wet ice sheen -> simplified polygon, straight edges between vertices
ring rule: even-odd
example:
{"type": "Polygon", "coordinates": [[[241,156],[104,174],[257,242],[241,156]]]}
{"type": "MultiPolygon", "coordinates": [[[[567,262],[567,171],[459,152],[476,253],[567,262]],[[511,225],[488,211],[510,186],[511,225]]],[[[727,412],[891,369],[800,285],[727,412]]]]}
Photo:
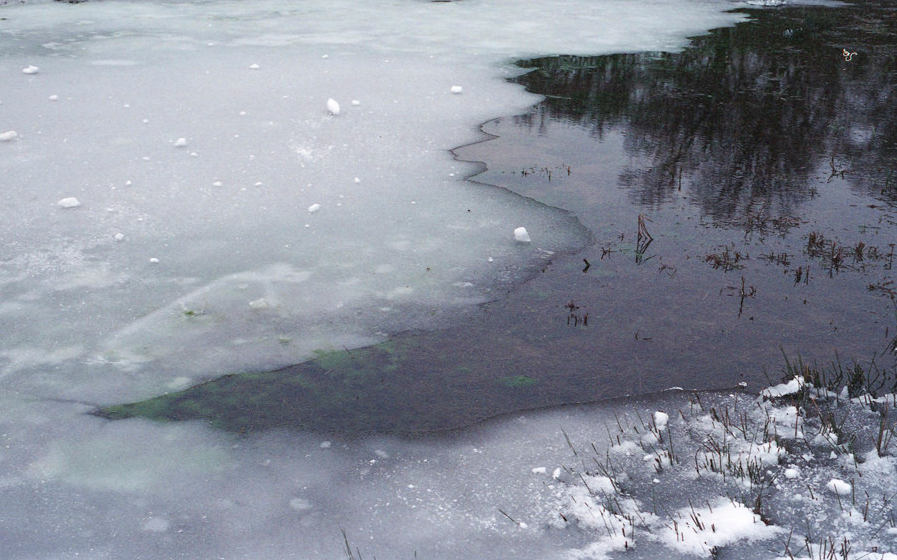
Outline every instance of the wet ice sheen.
{"type": "MultiPolygon", "coordinates": [[[[552,557],[572,547],[569,531],[546,541],[539,521],[509,527],[495,508],[551,510],[544,484],[530,472],[535,464],[555,465],[548,439],[519,446],[520,431],[511,425],[496,438],[473,434],[451,447],[393,441],[321,444],[308,436],[271,434],[237,441],[194,424],[175,426],[133,421],[110,423],[83,415],[90,403],[135,400],[225,372],[276,367],[308,356],[315,349],[359,346],[405,328],[434,326],[520,282],[551,254],[584,244],[586,233],[570,215],[509,193],[462,181],[476,167],[452,161],[448,149],[480,138],[475,126],[483,120],[524,110],[537,99],[505,81],[511,57],[678,48],[686,36],[738,20],[725,2],[568,1],[553,3],[551,18],[534,2],[319,2],[92,2],[75,6],[44,2],[0,7],[0,131],[0,169],[5,203],[0,208],[0,382],[0,503],[0,558],[72,557],[331,558],[340,555],[340,524],[367,544],[377,538],[381,557],[428,549],[430,558],[552,557]],[[389,475],[403,456],[414,456],[424,480],[389,475]],[[517,227],[525,227],[533,242],[514,242],[517,227]],[[328,99],[345,100],[328,112],[328,99]]],[[[554,424],[537,428],[549,439],[556,436],[554,424]]]]}

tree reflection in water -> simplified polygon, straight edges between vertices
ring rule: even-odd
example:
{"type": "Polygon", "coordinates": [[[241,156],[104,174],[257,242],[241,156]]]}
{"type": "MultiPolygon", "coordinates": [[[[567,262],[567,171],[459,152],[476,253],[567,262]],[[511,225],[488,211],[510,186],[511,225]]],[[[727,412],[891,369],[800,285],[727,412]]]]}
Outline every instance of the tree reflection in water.
{"type": "Polygon", "coordinates": [[[516,118],[519,124],[542,128],[549,119],[567,119],[589,128],[599,139],[609,127],[626,124],[626,151],[653,162],[649,168],[629,169],[620,178],[635,203],[649,208],[670,200],[686,181],[692,201],[718,225],[750,229],[760,222],[784,230],[797,222],[800,203],[816,194],[814,177],[820,167],[847,178],[852,188],[897,205],[897,11],[893,3],[826,9],[803,7],[772,10],[749,10],[753,20],[699,37],[682,53],[625,54],[595,57],[559,57],[530,60],[520,65],[535,70],[517,79],[530,90],[549,97],[533,114],[516,118]],[[856,55],[843,56],[846,47],[856,55]]]}

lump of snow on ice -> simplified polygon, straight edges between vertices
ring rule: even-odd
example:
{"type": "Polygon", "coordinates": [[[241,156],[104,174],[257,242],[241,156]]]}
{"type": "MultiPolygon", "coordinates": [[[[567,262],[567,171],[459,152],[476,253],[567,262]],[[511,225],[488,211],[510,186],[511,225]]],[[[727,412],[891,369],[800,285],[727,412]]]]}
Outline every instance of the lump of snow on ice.
{"type": "Polygon", "coordinates": [[[516,241],[523,243],[527,243],[531,242],[531,238],[528,232],[525,227],[519,227],[514,230],[514,237],[516,241]]]}
{"type": "Polygon", "coordinates": [[[462,86],[457,85],[453,85],[455,86],[452,86],[450,91],[455,94],[459,94],[463,92],[463,90],[462,86]]]}
{"type": "Polygon", "coordinates": [[[848,483],[839,479],[831,479],[826,486],[828,490],[840,496],[846,495],[850,494],[852,490],[852,486],[848,483]]]}
{"type": "Polygon", "coordinates": [[[270,307],[269,302],[264,298],[260,298],[249,302],[249,307],[253,309],[266,309],[270,307]]]}
{"type": "Polygon", "coordinates": [[[655,411],[654,414],[654,419],[655,425],[658,430],[662,430],[666,429],[669,418],[668,414],[661,411],[655,411]]]}
{"type": "Polygon", "coordinates": [[[793,467],[788,467],[784,472],[785,477],[788,479],[794,479],[800,476],[800,472],[798,469],[793,467]]]}
{"type": "Polygon", "coordinates": [[[174,143],[174,147],[183,147],[187,146],[187,142],[185,138],[181,137],[182,138],[178,138],[174,143]]]}
{"type": "Polygon", "coordinates": [[[22,73],[27,74],[35,74],[39,72],[39,68],[35,66],[31,65],[28,66],[22,69],[22,73]]]}
{"type": "Polygon", "coordinates": [[[161,517],[151,517],[146,519],[142,525],[142,530],[150,532],[164,532],[168,530],[170,526],[170,522],[166,519],[161,517]]]}
{"type": "Polygon", "coordinates": [[[7,142],[16,139],[18,135],[16,131],[11,130],[6,132],[0,133],[0,142],[7,142]]]}
{"type": "Polygon", "coordinates": [[[796,393],[802,388],[805,383],[802,377],[797,376],[787,383],[780,384],[772,387],[767,388],[761,391],[761,395],[768,398],[773,398],[796,393]]]}
{"type": "Polygon", "coordinates": [[[338,102],[332,98],[328,98],[326,105],[328,112],[335,116],[340,114],[340,106],[338,102]]]}
{"type": "Polygon", "coordinates": [[[779,527],[767,526],[758,515],[742,504],[722,498],[708,508],[684,508],[678,511],[676,515],[679,519],[678,523],[670,526],[671,531],[663,533],[664,542],[669,547],[686,554],[694,554],[700,556],[707,556],[711,549],[728,545],[740,540],[763,540],[773,537],[783,530],[779,527]]]}
{"type": "Polygon", "coordinates": [[[73,197],[68,197],[62,199],[57,202],[58,206],[65,208],[73,208],[77,207],[81,205],[77,198],[73,197]]]}
{"type": "Polygon", "coordinates": [[[313,213],[317,212],[321,209],[321,205],[317,203],[313,204],[308,207],[308,211],[309,213],[313,213]]]}

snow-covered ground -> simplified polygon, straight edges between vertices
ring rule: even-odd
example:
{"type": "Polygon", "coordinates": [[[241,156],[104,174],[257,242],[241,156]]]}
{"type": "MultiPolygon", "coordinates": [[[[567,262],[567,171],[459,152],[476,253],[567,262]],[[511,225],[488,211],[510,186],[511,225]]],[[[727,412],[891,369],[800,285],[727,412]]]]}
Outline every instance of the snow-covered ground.
{"type": "MultiPolygon", "coordinates": [[[[511,193],[463,181],[476,167],[453,161],[448,149],[478,139],[477,123],[524,110],[538,99],[507,83],[513,57],[677,49],[688,35],[737,21],[728,1],[653,0],[465,1],[458,2],[313,0],[298,2],[264,1],[28,3],[0,7],[0,490],[0,559],[84,558],[337,558],[346,555],[344,537],[364,558],[598,558],[621,547],[645,558],[708,557],[713,546],[768,552],[768,558],[798,556],[805,534],[819,547],[829,535],[850,536],[853,550],[891,549],[890,509],[880,506],[895,468],[889,458],[864,457],[863,467],[812,448],[782,458],[778,441],[743,441],[679,394],[658,403],[569,410],[498,421],[448,437],[411,441],[384,439],[324,442],[307,434],[273,433],[239,439],[195,424],[161,425],[139,420],[110,422],[86,415],[92,404],[136,400],[232,371],[272,368],[306,358],[313,350],[362,346],[409,327],[439,327],[524,280],[553,252],[577,249],[589,235],[571,215],[511,193]],[[762,484],[773,479],[783,519],[763,511],[772,525],[760,524],[748,508],[754,488],[734,474],[715,473],[700,445],[709,438],[731,444],[732,453],[763,465],[762,484]],[[679,458],[664,457],[665,435],[672,433],[674,450],[688,436],[698,442],[679,458]],[[601,468],[625,469],[626,475],[607,476],[601,468]],[[641,405],[642,421],[629,413],[641,405]]],[[[738,407],[764,426],[750,398],[720,396],[716,406],[738,407]]],[[[795,415],[787,409],[764,409],[791,433],[795,415]]]]}

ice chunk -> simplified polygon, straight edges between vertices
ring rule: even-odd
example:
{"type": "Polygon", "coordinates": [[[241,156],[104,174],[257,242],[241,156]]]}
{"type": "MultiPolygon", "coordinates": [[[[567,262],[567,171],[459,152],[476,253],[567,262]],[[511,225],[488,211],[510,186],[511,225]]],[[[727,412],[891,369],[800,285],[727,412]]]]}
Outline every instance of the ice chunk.
{"type": "Polygon", "coordinates": [[[514,230],[514,236],[515,240],[521,243],[531,243],[531,238],[526,228],[524,227],[519,227],[514,230]]]}
{"type": "Polygon", "coordinates": [[[16,139],[18,135],[16,131],[11,130],[6,132],[0,133],[0,142],[8,142],[16,139]]]}
{"type": "Polygon", "coordinates": [[[332,98],[328,98],[326,105],[328,112],[335,116],[340,114],[340,105],[337,101],[332,98]]]}
{"type": "Polygon", "coordinates": [[[81,204],[77,198],[73,197],[65,197],[67,198],[60,199],[57,203],[59,207],[66,208],[74,208],[80,206],[81,204]]]}

